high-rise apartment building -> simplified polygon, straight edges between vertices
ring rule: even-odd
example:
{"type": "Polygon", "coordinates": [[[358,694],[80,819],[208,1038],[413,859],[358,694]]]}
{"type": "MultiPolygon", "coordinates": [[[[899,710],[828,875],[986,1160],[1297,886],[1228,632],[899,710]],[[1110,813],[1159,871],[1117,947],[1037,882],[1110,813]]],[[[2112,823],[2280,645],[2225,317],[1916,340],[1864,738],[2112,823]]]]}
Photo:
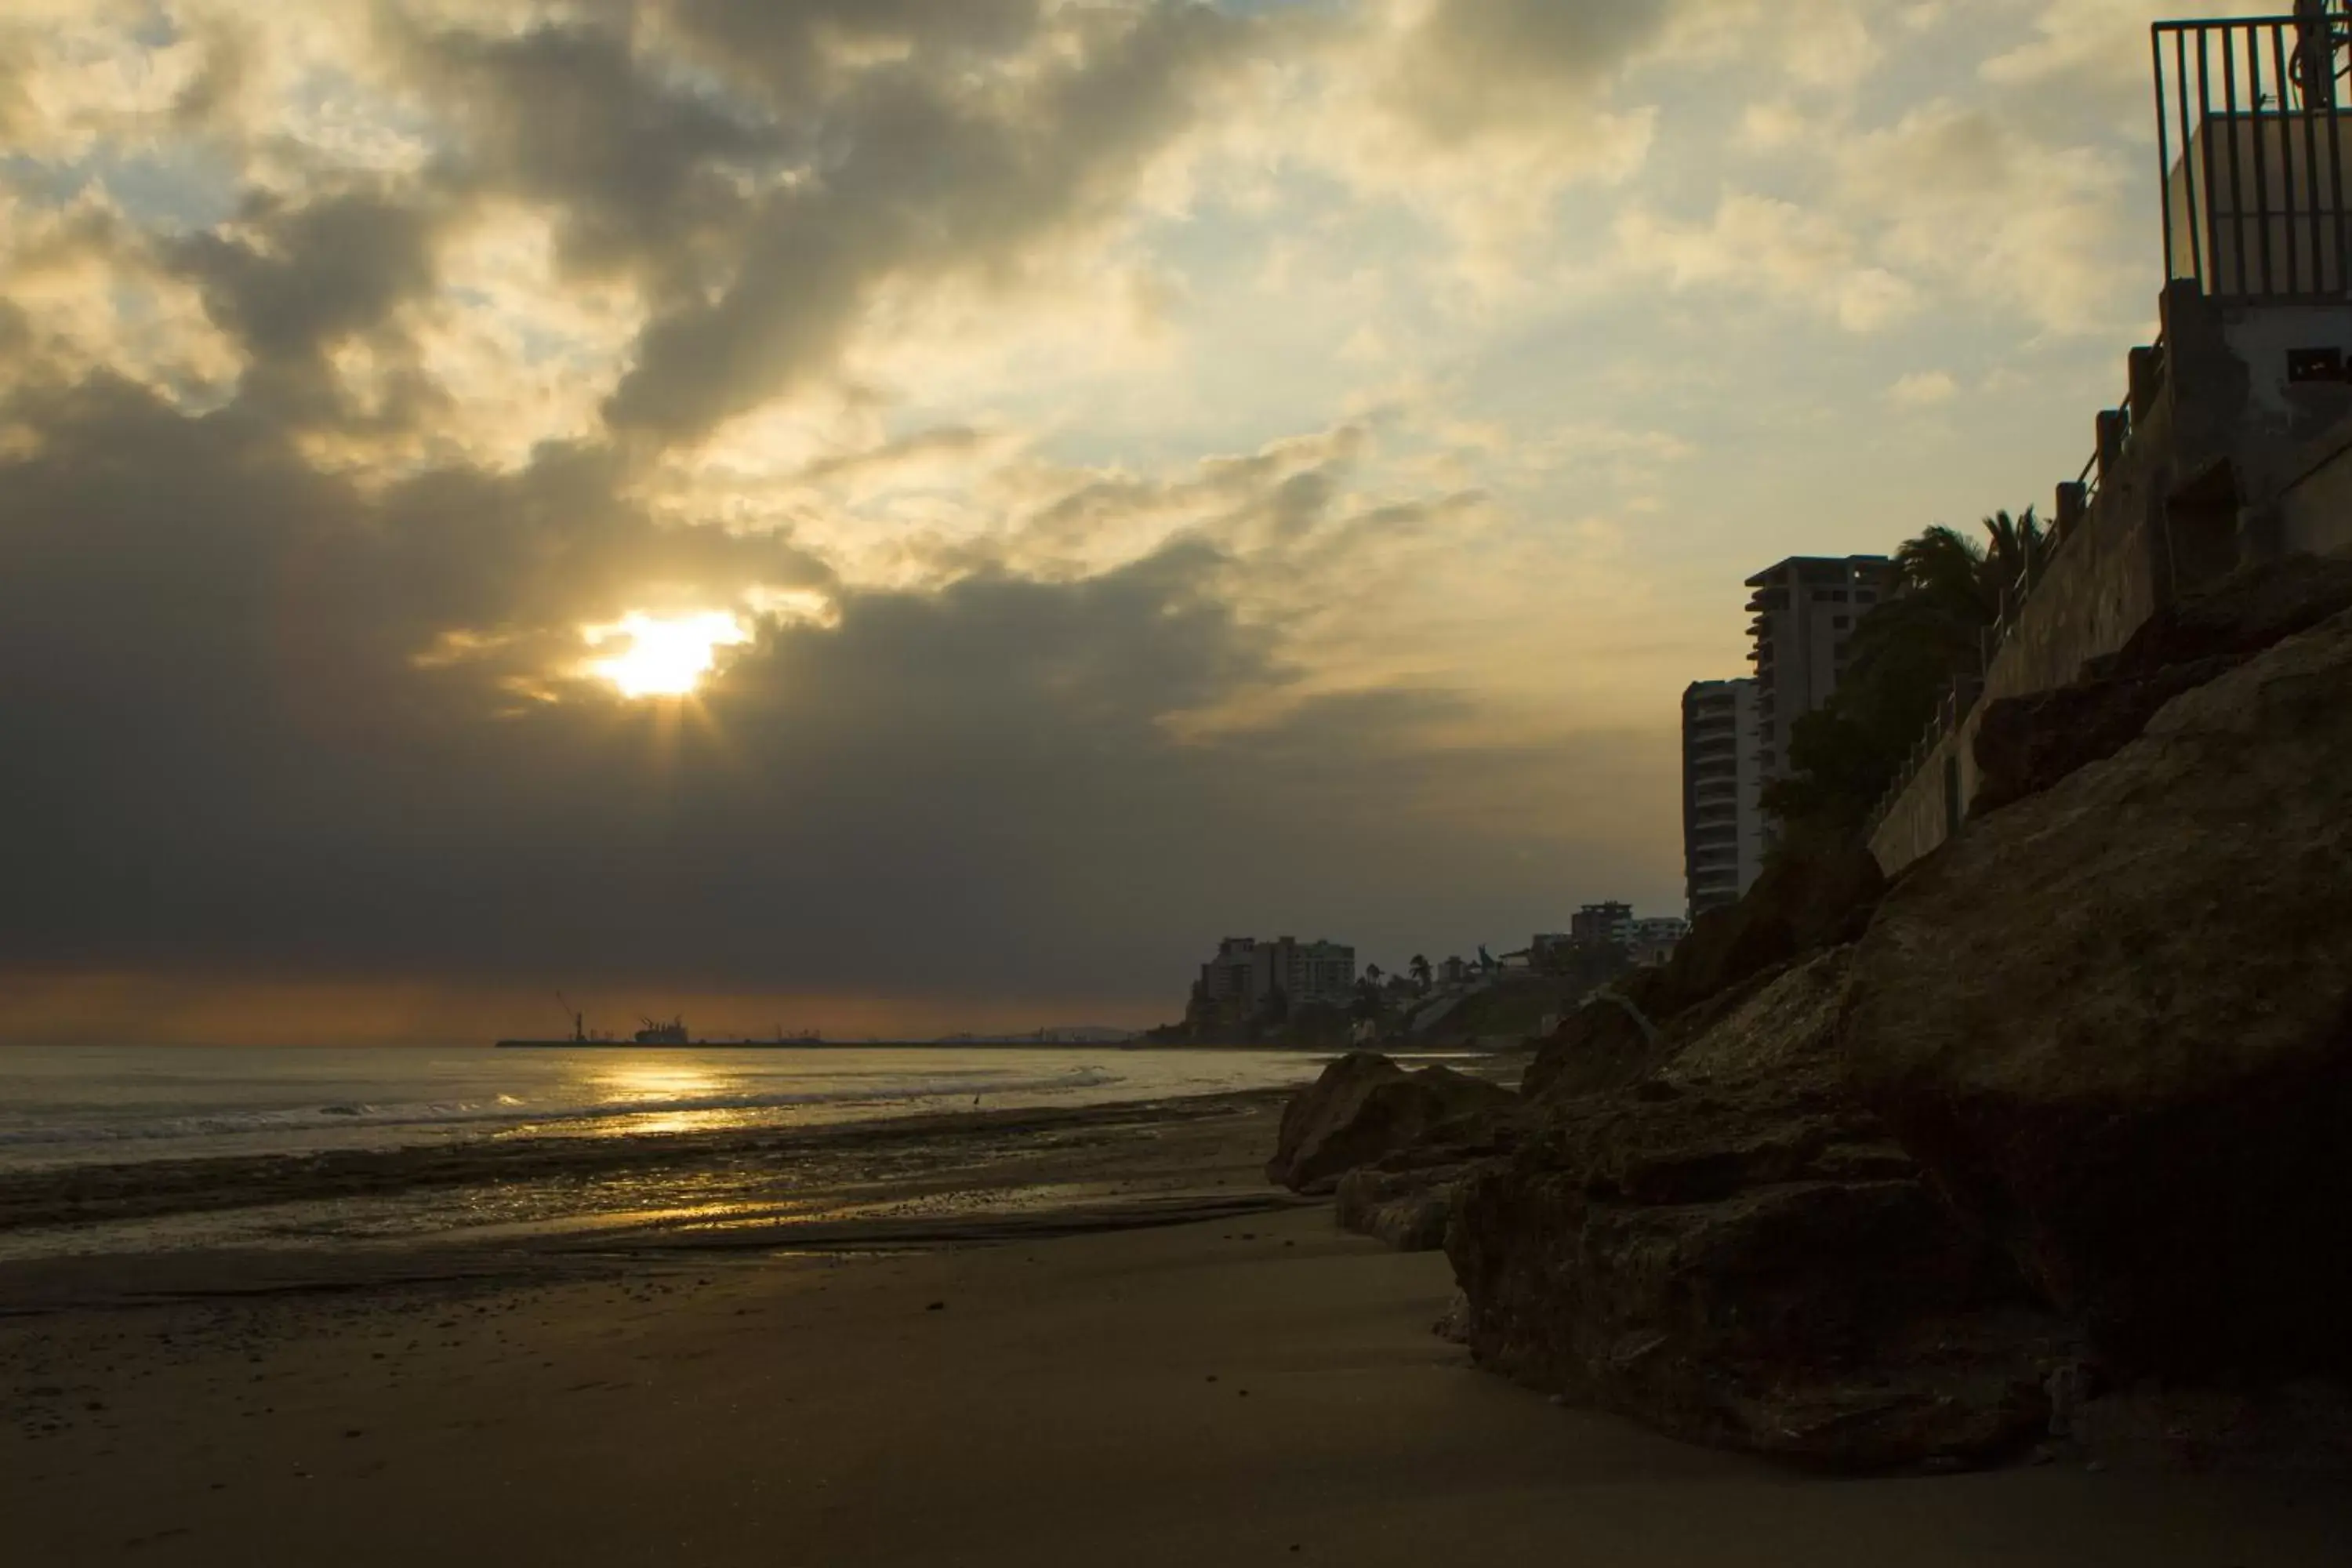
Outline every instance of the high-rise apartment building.
{"type": "Polygon", "coordinates": [[[1895,565],[1885,556],[1855,556],[1843,558],[1790,558],[1748,579],[1756,699],[1755,756],[1760,783],[1769,783],[1790,773],[1789,745],[1794,721],[1825,704],[1845,668],[1847,643],[1855,624],[1893,587],[1895,565]]]}
{"type": "Polygon", "coordinates": [[[1757,758],[1758,708],[1757,683],[1750,679],[1693,683],[1685,692],[1683,701],[1683,783],[1686,899],[1690,918],[1738,901],[1760,872],[1766,834],[1760,806],[1761,775],[1757,758]]]}
{"type": "Polygon", "coordinates": [[[1586,904],[1570,918],[1570,936],[1573,942],[1583,947],[1623,946],[1632,942],[1635,918],[1632,905],[1615,901],[1586,904]]]}
{"type": "Polygon", "coordinates": [[[1256,1016],[1272,993],[1280,992],[1289,1008],[1313,1005],[1345,1007],[1353,998],[1357,975],[1353,947],[1327,942],[1301,942],[1286,935],[1269,942],[1250,938],[1227,938],[1221,942],[1217,955],[1203,965],[1195,990],[1195,1006],[1226,1022],[1244,1022],[1256,1016]]]}

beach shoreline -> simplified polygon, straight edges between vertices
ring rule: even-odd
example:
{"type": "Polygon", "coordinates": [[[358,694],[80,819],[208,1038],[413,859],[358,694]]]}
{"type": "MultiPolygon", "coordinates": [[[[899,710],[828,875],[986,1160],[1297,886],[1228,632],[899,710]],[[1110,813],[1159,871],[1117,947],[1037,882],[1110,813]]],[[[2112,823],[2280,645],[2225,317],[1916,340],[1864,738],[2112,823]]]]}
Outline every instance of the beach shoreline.
{"type": "Polygon", "coordinates": [[[1676,1444],[1610,1417],[1558,1406],[1480,1371],[1430,1329],[1452,1292],[1442,1257],[1395,1254],[1336,1230],[1324,1205],[1174,1226],[896,1249],[636,1252],[581,1257],[571,1277],[472,1277],[119,1300],[0,1319],[0,1501],[14,1563],[215,1564],[476,1563],[889,1564],[1552,1562],[1950,1568],[1977,1563],[2315,1564],[2344,1561],[2352,1522],[2333,1483],[2086,1473],[2080,1466],[1858,1483],[1811,1477],[1676,1444]]]}
{"type": "Polygon", "coordinates": [[[1263,1179],[1282,1094],[1261,1092],[1129,1106],[1026,1110],[814,1130],[760,1146],[709,1134],[667,1149],[692,1181],[751,1157],[803,1182],[832,1146],[850,1177],[789,1210],[641,1214],[588,1228],[481,1227],[432,1237],[0,1260],[0,1507],[14,1563],[212,1564],[483,1563],[897,1564],[1555,1562],[1570,1548],[1597,1563],[1863,1565],[2332,1563],[2352,1552],[2352,1510],[2330,1479],[2094,1475],[2078,1466],[1863,1483],[1829,1481],[1677,1444],[1606,1415],[1564,1408],[1481,1371],[1433,1329],[1454,1296],[1443,1255],[1391,1253],[1263,1179]]]}

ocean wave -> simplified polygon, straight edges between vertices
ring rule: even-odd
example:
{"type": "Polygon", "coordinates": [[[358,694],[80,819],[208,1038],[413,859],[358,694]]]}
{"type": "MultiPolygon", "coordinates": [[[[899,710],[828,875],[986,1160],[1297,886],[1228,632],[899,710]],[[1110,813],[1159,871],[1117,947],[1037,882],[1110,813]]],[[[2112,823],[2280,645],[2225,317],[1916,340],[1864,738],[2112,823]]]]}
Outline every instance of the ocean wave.
{"type": "Polygon", "coordinates": [[[490,1099],[383,1104],[345,1100],[300,1107],[196,1111],[119,1121],[82,1121],[0,1125],[0,1149],[66,1146],[79,1143],[115,1144],[321,1131],[426,1130],[532,1126],[845,1105],[910,1106],[930,1100],[1068,1093],[1118,1083],[1121,1075],[1097,1066],[1045,1076],[1009,1079],[987,1072],[794,1089],[634,1097],[537,1105],[503,1092],[490,1099]]]}

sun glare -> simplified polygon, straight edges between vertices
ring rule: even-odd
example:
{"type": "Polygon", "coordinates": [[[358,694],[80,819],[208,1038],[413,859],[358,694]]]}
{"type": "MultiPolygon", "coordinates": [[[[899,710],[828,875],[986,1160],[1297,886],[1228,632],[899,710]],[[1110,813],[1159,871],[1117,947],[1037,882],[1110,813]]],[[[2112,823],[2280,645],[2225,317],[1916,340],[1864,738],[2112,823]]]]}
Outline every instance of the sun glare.
{"type": "Polygon", "coordinates": [[[616,623],[585,628],[583,635],[593,648],[621,645],[618,650],[588,663],[589,672],[613,683],[623,695],[632,699],[688,696],[715,666],[718,648],[749,642],[750,636],[732,616],[719,611],[670,619],[633,612],[616,623]]]}

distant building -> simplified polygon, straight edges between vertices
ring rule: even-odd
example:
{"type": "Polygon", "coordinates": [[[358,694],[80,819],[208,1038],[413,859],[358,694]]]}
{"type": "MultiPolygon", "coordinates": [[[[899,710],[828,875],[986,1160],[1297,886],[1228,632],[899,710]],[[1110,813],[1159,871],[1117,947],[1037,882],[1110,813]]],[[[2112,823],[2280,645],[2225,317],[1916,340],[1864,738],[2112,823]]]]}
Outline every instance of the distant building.
{"type": "Polygon", "coordinates": [[[1641,966],[1654,966],[1667,962],[1681,941],[1689,932],[1690,921],[1678,917],[1659,917],[1634,921],[1629,950],[1633,963],[1641,966]]]}
{"type": "Polygon", "coordinates": [[[1448,985],[1465,985],[1475,972],[1475,966],[1457,955],[1443,961],[1437,967],[1437,978],[1443,984],[1448,985]]]}
{"type": "Polygon", "coordinates": [[[1882,555],[1839,558],[1790,558],[1748,579],[1757,709],[1754,759],[1761,783],[1788,776],[1790,731],[1797,720],[1824,705],[1844,672],[1848,639],[1856,622],[1893,589],[1895,567],[1882,555]]]}
{"type": "Polygon", "coordinates": [[[1633,937],[1634,915],[1631,905],[1619,902],[1603,902],[1585,905],[1570,920],[1570,939],[1575,945],[1589,948],[1609,946],[1624,947],[1630,944],[1633,937]]]}
{"type": "Polygon", "coordinates": [[[1744,679],[1693,683],[1683,697],[1683,787],[1686,907],[1690,918],[1738,900],[1760,873],[1766,841],[1760,798],[1762,777],[1756,742],[1759,727],[1758,682],[1744,679]]]}
{"type": "Polygon", "coordinates": [[[1327,942],[1301,942],[1287,935],[1268,942],[1248,937],[1223,939],[1216,955],[1202,965],[1195,1001],[1209,1017],[1240,1024],[1259,1017],[1273,993],[1279,991],[1291,1010],[1309,1004],[1347,1007],[1353,1000],[1356,979],[1355,952],[1351,947],[1327,942]]]}

